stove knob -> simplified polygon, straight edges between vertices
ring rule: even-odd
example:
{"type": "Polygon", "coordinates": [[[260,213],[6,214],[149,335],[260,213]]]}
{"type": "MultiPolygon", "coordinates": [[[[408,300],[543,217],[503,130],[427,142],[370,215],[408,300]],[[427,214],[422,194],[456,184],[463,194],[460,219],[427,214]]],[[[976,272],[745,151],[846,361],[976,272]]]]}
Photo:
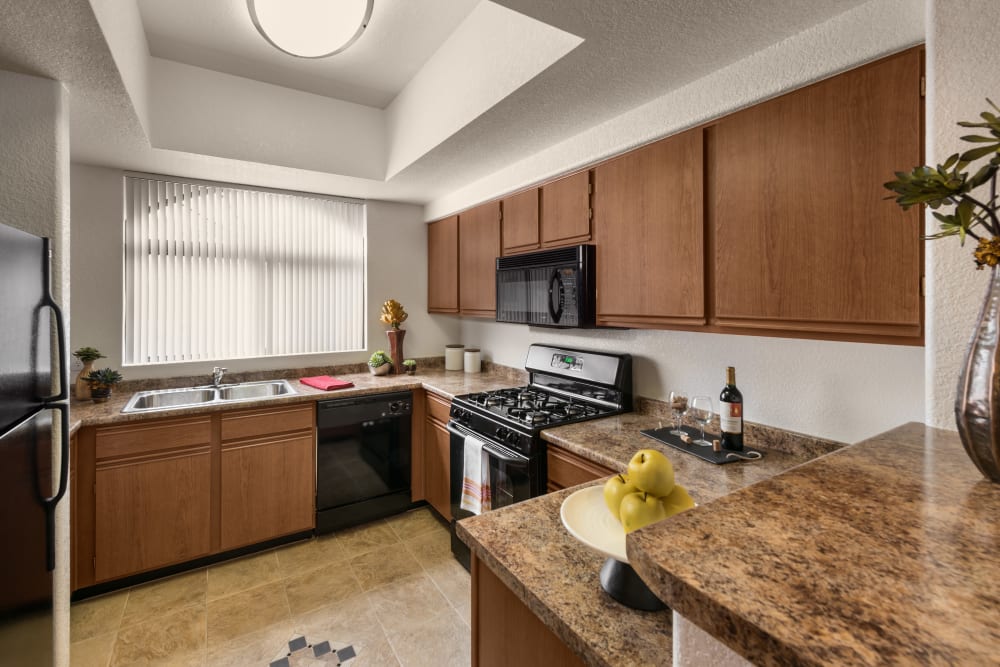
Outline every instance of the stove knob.
{"type": "Polygon", "coordinates": [[[495,434],[498,439],[502,441],[508,436],[509,432],[507,428],[500,426],[495,430],[495,434]]]}
{"type": "Polygon", "coordinates": [[[398,411],[400,406],[398,402],[391,402],[389,405],[389,409],[390,413],[398,411]]]}
{"type": "Polygon", "coordinates": [[[517,432],[511,432],[507,434],[506,439],[508,443],[517,445],[519,438],[517,432]]]}

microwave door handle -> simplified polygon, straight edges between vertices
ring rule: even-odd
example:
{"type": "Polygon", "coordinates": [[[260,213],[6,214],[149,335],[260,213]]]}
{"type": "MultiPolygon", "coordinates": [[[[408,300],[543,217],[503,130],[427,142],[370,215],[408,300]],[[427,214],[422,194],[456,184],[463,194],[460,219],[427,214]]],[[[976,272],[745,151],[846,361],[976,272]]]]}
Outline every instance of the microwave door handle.
{"type": "Polygon", "coordinates": [[[558,324],[562,317],[564,300],[563,293],[563,284],[558,270],[554,270],[549,281],[548,308],[551,319],[553,324],[558,324]],[[553,297],[558,297],[558,309],[553,308],[553,297]]]}

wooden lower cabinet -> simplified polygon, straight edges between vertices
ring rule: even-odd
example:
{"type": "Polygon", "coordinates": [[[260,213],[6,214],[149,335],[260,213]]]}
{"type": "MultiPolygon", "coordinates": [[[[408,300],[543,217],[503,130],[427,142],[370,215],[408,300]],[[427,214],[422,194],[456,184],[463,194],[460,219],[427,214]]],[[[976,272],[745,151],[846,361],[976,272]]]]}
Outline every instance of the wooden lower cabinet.
{"type": "Polygon", "coordinates": [[[158,418],[112,426],[84,427],[76,436],[72,455],[74,483],[71,527],[73,560],[71,579],[74,590],[178,564],[310,529],[314,526],[315,484],[315,408],[312,403],[273,408],[233,410],[183,418],[158,418]]]}
{"type": "Polygon", "coordinates": [[[315,442],[312,433],[285,435],[223,443],[221,458],[221,539],[220,546],[223,551],[257,543],[285,535],[313,529],[315,517],[315,481],[314,466],[315,442]]]}
{"type": "Polygon", "coordinates": [[[496,575],[473,554],[471,561],[472,589],[472,667],[574,667],[584,665],[583,661],[544,624],[496,575]]]}
{"type": "Polygon", "coordinates": [[[616,471],[584,458],[556,445],[548,444],[547,449],[547,487],[548,493],[617,474],[616,471]]]}
{"type": "Polygon", "coordinates": [[[94,567],[97,583],[186,561],[208,555],[211,550],[210,520],[211,514],[211,458],[207,444],[201,448],[167,454],[146,460],[114,462],[100,465],[96,472],[95,496],[96,526],[94,567]]]}
{"type": "Polygon", "coordinates": [[[441,516],[450,521],[452,517],[450,501],[450,434],[446,427],[450,405],[450,401],[428,391],[426,395],[427,414],[424,426],[424,496],[427,501],[441,516]]]}

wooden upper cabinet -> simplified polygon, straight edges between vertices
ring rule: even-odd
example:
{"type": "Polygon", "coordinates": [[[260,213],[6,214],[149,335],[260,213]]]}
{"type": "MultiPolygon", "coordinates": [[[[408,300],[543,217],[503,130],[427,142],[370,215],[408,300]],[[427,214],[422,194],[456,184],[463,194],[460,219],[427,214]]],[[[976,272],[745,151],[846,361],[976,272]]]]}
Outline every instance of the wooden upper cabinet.
{"type": "Polygon", "coordinates": [[[506,198],[502,200],[502,219],[503,255],[535,250],[540,247],[539,224],[539,188],[534,188],[506,198]]]}
{"type": "Polygon", "coordinates": [[[590,171],[582,171],[546,184],[541,187],[541,245],[546,248],[583,243],[591,240],[590,171]]]}
{"type": "Polygon", "coordinates": [[[922,213],[917,206],[904,213],[881,186],[898,171],[923,163],[921,148],[921,51],[915,48],[728,116],[708,131],[709,222],[714,236],[715,324],[726,327],[919,338],[921,327],[920,290],[922,213]]]}
{"type": "Polygon", "coordinates": [[[460,312],[465,315],[495,318],[496,304],[496,258],[501,255],[500,212],[499,201],[493,201],[462,212],[459,216],[459,232],[460,312]]]}
{"type": "Polygon", "coordinates": [[[703,227],[703,140],[701,128],[681,133],[633,151],[596,167],[594,171],[594,239],[597,246],[597,320],[600,325],[649,328],[673,325],[699,325],[705,323],[703,227]]]}
{"type": "Polygon", "coordinates": [[[428,234],[427,254],[428,262],[428,312],[447,313],[457,313],[459,309],[459,269],[458,265],[459,247],[459,225],[457,215],[437,221],[428,223],[428,234]]]}

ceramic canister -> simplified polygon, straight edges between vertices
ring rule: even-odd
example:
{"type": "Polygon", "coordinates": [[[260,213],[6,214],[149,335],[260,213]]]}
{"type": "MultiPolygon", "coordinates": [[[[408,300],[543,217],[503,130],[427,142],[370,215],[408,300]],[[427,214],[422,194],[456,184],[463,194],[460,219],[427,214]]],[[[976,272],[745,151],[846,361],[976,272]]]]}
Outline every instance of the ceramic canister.
{"type": "Polygon", "coordinates": [[[464,345],[458,344],[446,345],[445,352],[445,370],[455,370],[459,371],[463,370],[464,364],[464,345]]]}
{"type": "Polygon", "coordinates": [[[464,353],[464,369],[465,373],[477,373],[481,372],[481,354],[479,349],[475,348],[467,348],[464,353]]]}

